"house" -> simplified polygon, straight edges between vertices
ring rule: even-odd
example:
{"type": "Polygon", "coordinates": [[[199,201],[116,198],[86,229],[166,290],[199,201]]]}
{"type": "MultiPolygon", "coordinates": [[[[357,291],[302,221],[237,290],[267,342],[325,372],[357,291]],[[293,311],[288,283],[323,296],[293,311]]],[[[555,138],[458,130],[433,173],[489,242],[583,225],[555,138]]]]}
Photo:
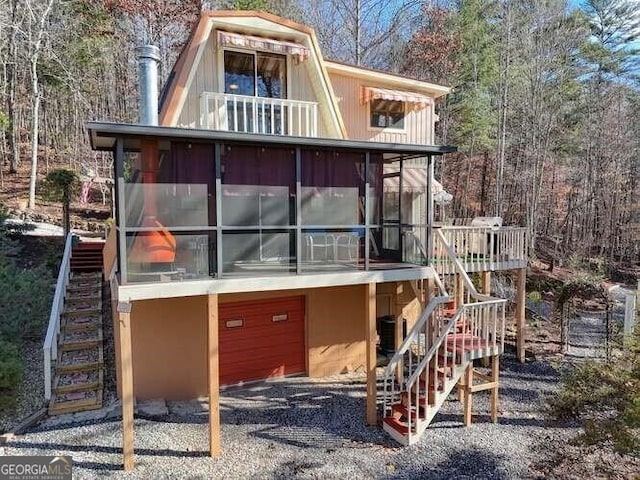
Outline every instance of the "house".
{"type": "MultiPolygon", "coordinates": [[[[313,29],[263,12],[204,12],[170,75],[156,109],[153,76],[156,54],[153,48],[144,48],[142,76],[151,80],[143,94],[143,121],[157,124],[88,123],[92,148],[113,153],[115,160],[115,224],[104,250],[104,270],[111,284],[119,393],[123,404],[124,468],[133,468],[133,401],[153,398],[186,399],[209,394],[211,454],[220,453],[219,386],[285,375],[327,376],[363,368],[367,376],[366,420],[376,426],[381,399],[383,427],[403,445],[416,441],[450,391],[457,386],[465,399],[465,423],[470,423],[472,393],[486,388],[492,391],[494,419],[498,392],[498,359],[504,344],[505,300],[489,296],[490,271],[513,270],[519,274],[518,319],[523,319],[526,246],[523,229],[488,226],[442,228],[434,222],[433,193],[438,189],[433,177],[434,156],[456,151],[454,147],[434,145],[435,99],[450,92],[446,87],[323,59],[313,29]],[[474,386],[473,359],[492,358],[493,374],[474,386]],[[390,359],[384,377],[385,389],[377,389],[377,338],[390,359]],[[468,274],[479,272],[481,283],[476,287],[468,274]]],[[[520,356],[524,353],[520,329],[520,356]]]]}

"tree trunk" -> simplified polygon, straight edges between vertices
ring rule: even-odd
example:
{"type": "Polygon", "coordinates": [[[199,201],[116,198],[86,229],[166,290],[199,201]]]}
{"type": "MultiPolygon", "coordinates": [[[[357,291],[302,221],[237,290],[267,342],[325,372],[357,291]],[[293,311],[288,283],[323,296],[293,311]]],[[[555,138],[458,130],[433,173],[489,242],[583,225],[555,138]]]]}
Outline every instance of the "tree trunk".
{"type": "MultiPolygon", "coordinates": [[[[32,113],[31,157],[31,171],[29,191],[29,209],[35,209],[35,196],[37,176],[39,133],[39,112],[41,100],[38,81],[38,74],[37,67],[46,23],[49,15],[53,7],[55,0],[49,0],[44,10],[37,26],[37,30],[35,34],[35,40],[30,58],[33,102],[32,113]]],[[[32,22],[36,21],[32,6],[31,9],[32,22]]]]}
{"type": "Polygon", "coordinates": [[[11,28],[11,34],[9,38],[8,51],[9,60],[7,64],[8,68],[7,77],[8,86],[7,105],[8,114],[11,120],[9,140],[11,152],[9,168],[9,173],[16,173],[20,162],[18,126],[18,119],[16,102],[17,68],[16,63],[18,58],[17,53],[17,39],[18,27],[17,10],[18,0],[12,1],[11,28]]]}
{"type": "Polygon", "coordinates": [[[63,220],[64,234],[64,238],[66,238],[70,232],[70,196],[69,186],[66,186],[63,196],[63,220]]]}

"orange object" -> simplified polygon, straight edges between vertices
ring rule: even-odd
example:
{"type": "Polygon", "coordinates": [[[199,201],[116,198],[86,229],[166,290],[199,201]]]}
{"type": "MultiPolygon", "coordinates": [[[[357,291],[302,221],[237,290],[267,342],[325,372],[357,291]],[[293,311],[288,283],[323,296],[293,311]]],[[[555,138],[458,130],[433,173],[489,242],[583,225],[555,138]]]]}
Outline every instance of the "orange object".
{"type": "Polygon", "coordinates": [[[243,381],[258,380],[305,372],[304,296],[228,303],[219,305],[219,355],[220,381],[222,385],[234,384],[243,381]]]}
{"type": "Polygon", "coordinates": [[[158,221],[152,217],[146,217],[143,223],[143,227],[159,227],[163,230],[138,233],[134,241],[129,257],[130,261],[142,263],[171,263],[175,261],[176,247],[176,241],[174,236],[158,221]]]}

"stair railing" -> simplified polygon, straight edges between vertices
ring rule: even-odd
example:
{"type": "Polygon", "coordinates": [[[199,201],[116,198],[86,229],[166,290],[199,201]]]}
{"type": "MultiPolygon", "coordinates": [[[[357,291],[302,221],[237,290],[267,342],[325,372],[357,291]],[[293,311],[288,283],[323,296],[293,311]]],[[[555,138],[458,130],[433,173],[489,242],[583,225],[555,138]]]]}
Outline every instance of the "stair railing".
{"type": "Polygon", "coordinates": [[[474,320],[469,334],[485,339],[492,338],[500,340],[499,353],[504,350],[504,339],[506,299],[498,298],[478,292],[454,249],[440,230],[435,230],[435,238],[449,258],[454,267],[456,272],[463,281],[466,292],[467,301],[461,307],[467,310],[474,320]],[[490,325],[494,325],[495,331],[491,330],[490,325]]]}
{"type": "Polygon", "coordinates": [[[72,234],[70,233],[66,236],[64,251],[59,270],[46,336],[43,346],[44,364],[44,376],[45,398],[47,401],[51,399],[52,385],[52,373],[51,362],[57,359],[58,336],[60,332],[60,321],[64,308],[65,295],[67,287],[69,283],[70,271],[70,264],[72,248],[72,234]]]}
{"type": "Polygon", "coordinates": [[[506,300],[492,297],[478,292],[452,247],[448,243],[440,231],[436,231],[436,236],[463,282],[466,303],[460,304],[451,318],[444,315],[443,305],[451,299],[438,275],[434,278],[442,295],[431,300],[386,367],[383,382],[384,387],[383,416],[391,415],[393,404],[406,401],[409,444],[413,435],[418,434],[417,423],[427,418],[427,411],[431,405],[430,395],[436,395],[442,382],[443,389],[448,380],[450,389],[459,378],[454,378],[456,366],[475,358],[503,353],[504,347],[505,313],[506,300]],[[396,371],[404,371],[406,366],[408,371],[404,383],[397,378],[396,371]]]}
{"type": "Polygon", "coordinates": [[[428,348],[429,337],[433,335],[436,321],[436,312],[441,309],[442,305],[451,300],[438,276],[434,278],[441,295],[431,299],[421,314],[418,320],[407,334],[403,341],[394,354],[386,367],[383,378],[384,397],[383,404],[384,417],[387,412],[396,401],[402,386],[396,373],[398,371],[403,372],[406,365],[410,375],[420,358],[420,352],[428,348]]]}
{"type": "Polygon", "coordinates": [[[507,301],[503,299],[496,299],[481,302],[461,305],[450,319],[441,318],[439,335],[405,381],[404,389],[408,398],[406,407],[409,411],[412,405],[416,406],[415,417],[411,414],[407,417],[409,442],[415,430],[414,425],[419,421],[426,419],[431,404],[429,395],[435,395],[441,390],[445,396],[458,380],[461,370],[456,371],[456,367],[472,359],[501,353],[503,349],[504,335],[504,307],[507,301]]]}

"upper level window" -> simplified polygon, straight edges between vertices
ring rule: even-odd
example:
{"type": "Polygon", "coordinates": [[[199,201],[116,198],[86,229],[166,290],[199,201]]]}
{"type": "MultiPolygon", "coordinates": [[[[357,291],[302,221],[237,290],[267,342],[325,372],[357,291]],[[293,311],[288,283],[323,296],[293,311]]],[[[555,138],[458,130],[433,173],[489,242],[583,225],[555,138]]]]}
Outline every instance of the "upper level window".
{"type": "Polygon", "coordinates": [[[224,71],[225,93],[232,94],[273,98],[286,98],[286,56],[260,52],[248,53],[224,50],[224,71]]]}
{"type": "Polygon", "coordinates": [[[404,102],[400,101],[381,99],[372,99],[370,102],[370,126],[376,128],[389,128],[402,129],[404,128],[405,106],[404,102]]]}

